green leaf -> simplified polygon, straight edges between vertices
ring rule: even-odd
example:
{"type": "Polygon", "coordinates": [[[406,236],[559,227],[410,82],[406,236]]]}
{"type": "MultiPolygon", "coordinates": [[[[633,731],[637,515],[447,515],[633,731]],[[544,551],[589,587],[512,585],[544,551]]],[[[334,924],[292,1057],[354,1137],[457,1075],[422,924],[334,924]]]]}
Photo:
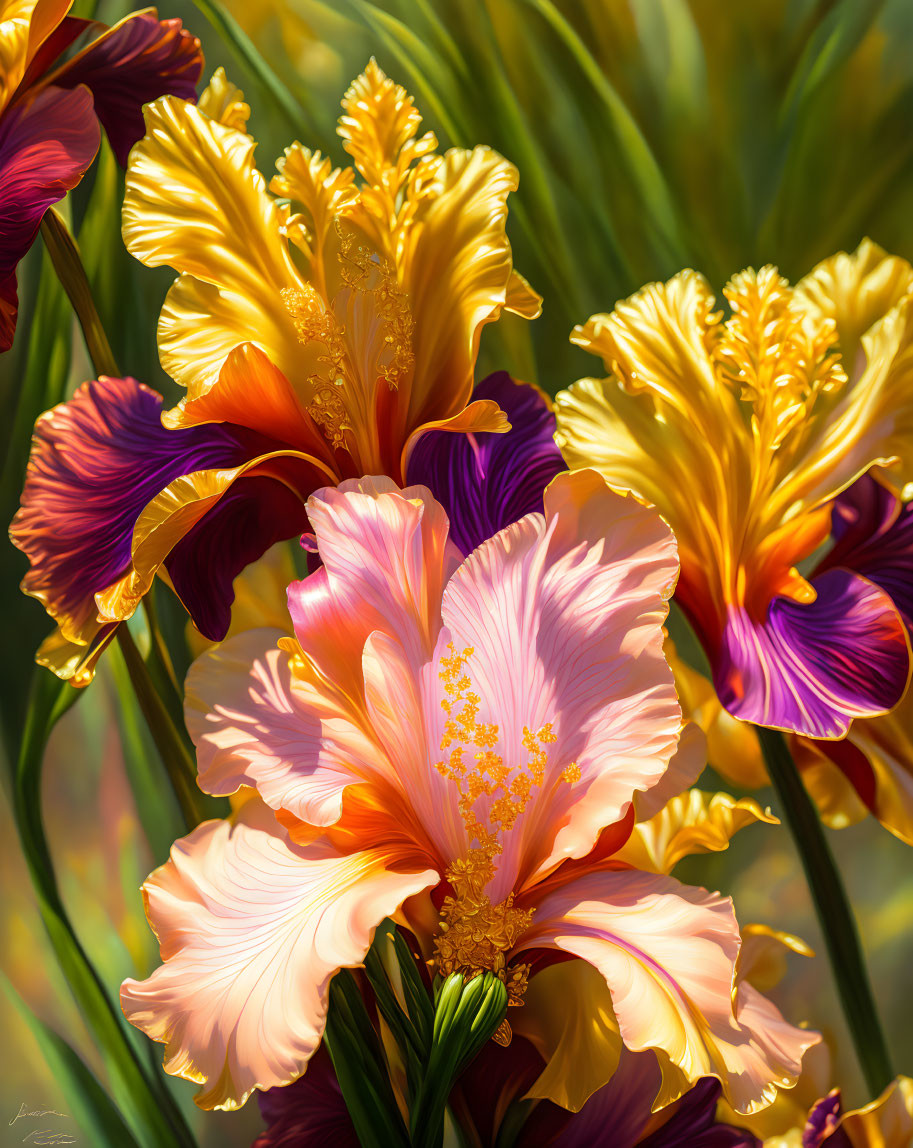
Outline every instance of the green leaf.
{"type": "Polygon", "coordinates": [[[30,1031],[66,1101],[72,1123],[66,1127],[80,1141],[85,1139],[98,1148],[139,1148],[138,1142],[132,1136],[113,1102],[74,1049],[41,1019],[33,1014],[4,974],[0,972],[0,981],[8,998],[30,1031]]]}
{"type": "Polygon", "coordinates": [[[257,80],[296,132],[305,132],[316,138],[317,130],[313,117],[281,81],[247,34],[218,0],[194,0],[195,4],[224,40],[243,67],[257,80]]]}
{"type": "Polygon", "coordinates": [[[13,812],[23,852],[35,890],[37,905],[61,969],[101,1052],[115,1101],[142,1148],[195,1148],[195,1139],[160,1075],[147,1073],[139,1061],[128,1038],[123,1017],[111,1001],[97,973],[78,940],[60,897],[41,815],[41,776],[44,754],[51,731],[62,716],[84,694],[41,668],[35,671],[20,750],[13,776],[13,812]]]}
{"type": "Polygon", "coordinates": [[[387,1073],[380,1043],[365,1010],[361,995],[350,971],[343,968],[331,981],[324,1044],[331,1058],[345,1103],[363,1148],[408,1148],[410,1143],[387,1073]]]}

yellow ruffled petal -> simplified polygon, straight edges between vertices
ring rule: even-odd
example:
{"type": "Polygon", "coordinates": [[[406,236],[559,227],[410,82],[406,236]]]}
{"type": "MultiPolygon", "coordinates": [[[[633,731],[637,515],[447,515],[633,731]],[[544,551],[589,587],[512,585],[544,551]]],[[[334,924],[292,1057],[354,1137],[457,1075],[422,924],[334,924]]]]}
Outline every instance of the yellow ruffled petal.
{"type": "Polygon", "coordinates": [[[542,306],[542,297],[515,268],[511,273],[508,283],[504,309],[512,313],[531,320],[536,318],[541,314],[542,306]]]}
{"type": "Polygon", "coordinates": [[[593,1093],[606,1084],[618,1067],[622,1044],[609,990],[604,977],[586,961],[572,960],[549,966],[530,979],[522,1009],[512,1010],[511,1027],[518,1034],[530,1040],[546,1062],[546,1067],[527,1095],[531,1098],[547,1099],[573,1112],[579,1111],[593,1093]]]}
{"type": "Polygon", "coordinates": [[[724,793],[709,794],[696,789],[692,789],[670,800],[663,810],[648,820],[635,825],[632,835],[616,856],[636,869],[668,874],[683,857],[697,853],[717,852],[727,849],[731,838],[741,829],[756,822],[779,824],[778,819],[749,798],[737,800],[724,793]]]}
{"type": "Polygon", "coordinates": [[[294,320],[283,302],[282,292],[300,285],[281,230],[282,217],[253,161],[254,141],[244,133],[217,122],[192,105],[173,97],[164,97],[145,107],[146,135],[130,154],[123,212],[123,237],[129,251],[148,266],[170,266],[183,274],[169,293],[159,322],[159,348],[163,366],[193,399],[202,395],[217,381],[222,365],[234,346],[253,337],[280,371],[293,378],[300,365],[300,346],[294,320]]]}
{"type": "Polygon", "coordinates": [[[862,336],[882,318],[913,289],[913,268],[905,259],[889,255],[879,246],[866,237],[852,254],[841,252],[821,262],[795,286],[797,301],[813,315],[829,318],[835,322],[840,350],[847,372],[852,375],[857,371],[857,357],[862,336]]]}
{"type": "Polygon", "coordinates": [[[740,951],[738,970],[739,979],[748,982],[761,991],[766,992],[780,982],[786,971],[786,959],[789,952],[812,958],[815,952],[800,938],[792,934],[775,930],[763,924],[749,924],[741,927],[742,947],[740,951]]]}
{"type": "Polygon", "coordinates": [[[219,66],[214,73],[207,86],[197,100],[197,108],[211,118],[226,127],[239,132],[246,132],[251,107],[245,102],[243,91],[227,79],[224,68],[219,66]]]}
{"type": "Polygon", "coordinates": [[[305,214],[292,216],[286,225],[286,231],[308,258],[310,279],[316,288],[325,294],[328,289],[326,264],[330,253],[326,250],[329,241],[334,240],[333,231],[338,214],[358,200],[358,191],[354,183],[354,174],[351,168],[334,168],[330,159],[296,143],[285,150],[284,157],[277,162],[279,174],[272,179],[270,189],[274,194],[288,199],[296,210],[302,209],[305,214]]]}
{"type": "Polygon", "coordinates": [[[900,1075],[877,1099],[863,1108],[847,1113],[841,1122],[840,1127],[854,1148],[908,1148],[913,1141],[913,1079],[900,1075]]]}

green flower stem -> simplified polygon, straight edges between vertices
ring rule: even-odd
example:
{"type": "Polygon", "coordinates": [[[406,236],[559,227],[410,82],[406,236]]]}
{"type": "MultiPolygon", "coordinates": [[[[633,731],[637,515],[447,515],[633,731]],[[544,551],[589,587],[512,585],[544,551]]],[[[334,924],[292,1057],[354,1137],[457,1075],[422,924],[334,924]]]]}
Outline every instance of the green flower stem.
{"type": "Polygon", "coordinates": [[[184,736],[173,720],[153,681],[148,668],[140,653],[126,624],[121,624],[117,630],[117,637],[139,705],[166,770],[188,829],[191,829],[209,816],[219,815],[209,810],[207,800],[196,784],[196,772],[193,754],[184,736]]]}
{"type": "Polygon", "coordinates": [[[872,1096],[878,1096],[894,1077],[889,1054],[876,1009],[853,913],[816,810],[799,774],[782,734],[778,731],[757,726],[758,736],[769,775],[779,798],[782,811],[801,859],[829,956],[838,992],[857,1056],[872,1096]]]}
{"type": "Polygon", "coordinates": [[[79,321],[94,368],[98,375],[119,376],[119,370],[94,302],[87,276],[82,263],[77,244],[63,218],[53,207],[46,212],[41,224],[42,236],[58,277],[65,290],[79,321]]]}

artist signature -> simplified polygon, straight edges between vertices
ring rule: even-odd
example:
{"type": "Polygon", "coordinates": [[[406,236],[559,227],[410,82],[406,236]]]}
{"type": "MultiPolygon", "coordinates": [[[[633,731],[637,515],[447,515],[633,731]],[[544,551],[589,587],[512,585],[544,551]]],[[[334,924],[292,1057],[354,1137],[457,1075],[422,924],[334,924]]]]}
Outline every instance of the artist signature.
{"type": "MultiPolygon", "coordinates": [[[[49,1129],[32,1129],[23,1138],[23,1143],[39,1146],[71,1145],[77,1143],[77,1138],[68,1131],[60,1131],[49,1129]]],[[[21,1119],[36,1119],[49,1116],[59,1117],[69,1119],[69,1115],[53,1109],[30,1109],[26,1104],[22,1102],[19,1112],[9,1120],[9,1127],[21,1119]]]]}

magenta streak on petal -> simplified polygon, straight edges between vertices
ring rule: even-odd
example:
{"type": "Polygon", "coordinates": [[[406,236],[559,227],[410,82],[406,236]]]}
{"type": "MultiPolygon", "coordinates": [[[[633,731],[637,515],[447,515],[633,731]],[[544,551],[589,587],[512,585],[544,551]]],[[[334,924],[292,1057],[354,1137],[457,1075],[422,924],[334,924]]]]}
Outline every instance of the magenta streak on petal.
{"type": "Polygon", "coordinates": [[[106,32],[51,77],[52,83],[64,89],[86,84],[94,96],[96,113],[103,126],[119,163],[125,167],[130,149],[144,134],[143,105],[163,95],[172,95],[195,102],[197,84],[204,64],[199,41],[183,28],[179,19],[159,21],[153,10],[130,16],[106,32]]]}
{"type": "Polygon", "coordinates": [[[429,431],[418,439],[407,466],[407,484],[427,486],[446,510],[451,524],[450,538],[466,555],[506,526],[534,511],[542,513],[544,487],[566,467],[553,439],[555,419],[542,396],[532,387],[515,381],[505,372],[494,373],[478,384],[471,398],[494,400],[506,413],[512,429],[504,434],[483,432],[466,435],[443,431],[429,431]]]}
{"type": "Polygon", "coordinates": [[[335,1148],[359,1148],[359,1141],[341,1093],[336,1075],[326,1050],[321,1046],[310,1060],[304,1075],[291,1084],[257,1093],[261,1113],[268,1126],[251,1148],[323,1148],[331,1145],[335,1148]]]}
{"type": "Polygon", "coordinates": [[[160,424],[162,397],[131,378],[106,378],[85,384],[70,401],[55,408],[38,422],[20,510],[10,531],[17,546],[29,556],[32,566],[24,584],[30,592],[43,594],[56,617],[62,614],[85,620],[95,615],[94,595],[110,585],[129,568],[133,528],[142,509],[174,479],[197,470],[235,466],[251,456],[239,437],[228,428],[216,424],[171,431],[160,424]]]}
{"type": "Polygon", "coordinates": [[[718,694],[726,709],[740,719],[820,738],[844,737],[852,718],[871,716],[893,708],[903,695],[909,674],[909,655],[903,623],[887,593],[864,578],[842,569],[827,570],[812,581],[818,598],[807,606],[781,596],[772,601],[765,624],[755,624],[744,610],[731,611],[713,674],[718,694]]]}
{"type": "Polygon", "coordinates": [[[833,547],[817,568],[816,574],[825,570],[841,567],[864,575],[889,593],[909,628],[913,628],[913,503],[905,504],[869,474],[861,478],[835,500],[832,517],[833,547]]]}
{"type": "Polygon", "coordinates": [[[802,1148],[819,1148],[826,1143],[832,1148],[849,1148],[849,1142],[846,1134],[839,1131],[838,1127],[842,1113],[841,1097],[839,1089],[834,1089],[825,1097],[817,1102],[810,1111],[802,1136],[802,1148]]]}
{"type": "Polygon", "coordinates": [[[12,343],[17,314],[16,267],[34,241],[46,210],[77,184],[94,158],[99,145],[99,130],[93,111],[92,96],[84,87],[68,92],[51,88],[8,108],[0,120],[0,351],[8,350],[12,343]]]}

